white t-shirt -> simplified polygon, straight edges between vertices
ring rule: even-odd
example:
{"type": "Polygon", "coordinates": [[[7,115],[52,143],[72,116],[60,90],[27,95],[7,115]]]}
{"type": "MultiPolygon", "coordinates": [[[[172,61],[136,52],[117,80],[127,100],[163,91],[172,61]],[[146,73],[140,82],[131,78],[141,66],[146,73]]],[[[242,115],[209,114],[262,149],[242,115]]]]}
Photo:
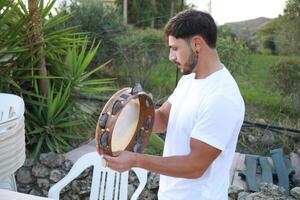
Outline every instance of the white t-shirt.
{"type": "Polygon", "coordinates": [[[159,200],[228,200],[229,173],[237,143],[239,133],[243,122],[245,109],[244,102],[237,85],[235,81],[228,70],[223,65],[223,68],[215,72],[204,79],[195,79],[195,73],[183,76],[180,80],[177,86],[168,100],[172,105],[169,117],[163,156],[166,157],[180,155],[186,155],[190,153],[190,139],[193,138],[200,140],[216,148],[222,150],[220,154],[213,162],[200,178],[192,179],[179,178],[161,175],[160,178],[160,185],[158,195],[159,200]]]}

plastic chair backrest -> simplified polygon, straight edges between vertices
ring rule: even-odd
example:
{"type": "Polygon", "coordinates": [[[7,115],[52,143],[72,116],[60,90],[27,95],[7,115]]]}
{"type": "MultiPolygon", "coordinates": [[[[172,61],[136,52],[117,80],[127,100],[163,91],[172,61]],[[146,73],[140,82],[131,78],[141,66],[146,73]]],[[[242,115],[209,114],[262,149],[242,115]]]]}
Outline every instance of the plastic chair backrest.
{"type": "MultiPolygon", "coordinates": [[[[59,200],[59,194],[62,189],[68,184],[82,173],[86,169],[91,166],[93,166],[92,185],[91,184],[90,200],[96,200],[100,199],[111,200],[123,200],[127,199],[128,191],[128,171],[121,173],[115,171],[105,167],[103,158],[96,152],[92,152],[86,154],[77,160],[67,175],[62,179],[50,188],[48,193],[48,197],[54,199],[59,200]]],[[[131,200],[136,200],[142,191],[146,184],[147,180],[147,171],[143,169],[139,168],[131,168],[136,174],[138,178],[140,183],[138,187],[131,197],[131,200]]]]}
{"type": "Polygon", "coordinates": [[[0,124],[1,124],[14,120],[23,116],[24,112],[24,102],[22,98],[18,96],[12,94],[0,93],[0,124]]]}

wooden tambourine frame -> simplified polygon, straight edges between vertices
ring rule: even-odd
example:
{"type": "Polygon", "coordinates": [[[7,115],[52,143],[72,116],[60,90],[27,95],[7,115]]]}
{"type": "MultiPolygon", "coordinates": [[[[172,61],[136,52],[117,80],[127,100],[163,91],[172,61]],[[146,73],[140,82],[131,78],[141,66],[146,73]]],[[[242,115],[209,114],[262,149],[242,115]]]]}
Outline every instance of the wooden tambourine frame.
{"type": "Polygon", "coordinates": [[[154,119],[154,104],[152,98],[147,93],[143,92],[141,87],[138,83],[135,87],[122,89],[115,93],[109,100],[104,107],[99,117],[96,129],[96,147],[99,154],[107,154],[112,155],[112,152],[116,151],[125,150],[140,153],[142,153],[148,142],[153,127],[154,119]]]}

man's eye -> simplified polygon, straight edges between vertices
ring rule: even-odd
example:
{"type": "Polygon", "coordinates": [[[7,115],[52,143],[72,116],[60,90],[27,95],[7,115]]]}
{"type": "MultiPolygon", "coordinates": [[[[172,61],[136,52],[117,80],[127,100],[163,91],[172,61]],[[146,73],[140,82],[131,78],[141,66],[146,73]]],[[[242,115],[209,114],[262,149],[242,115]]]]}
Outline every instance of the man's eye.
{"type": "Polygon", "coordinates": [[[171,47],[171,50],[176,51],[178,49],[175,47],[171,47]]]}

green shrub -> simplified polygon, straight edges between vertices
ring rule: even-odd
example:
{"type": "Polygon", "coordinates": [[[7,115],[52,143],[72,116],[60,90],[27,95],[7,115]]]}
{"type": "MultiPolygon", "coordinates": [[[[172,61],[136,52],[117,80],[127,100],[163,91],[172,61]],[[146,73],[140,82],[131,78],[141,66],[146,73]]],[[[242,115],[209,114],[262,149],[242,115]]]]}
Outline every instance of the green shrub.
{"type": "Polygon", "coordinates": [[[274,64],[274,65],[270,67],[271,71],[271,72],[275,78],[275,83],[277,87],[281,90],[283,94],[288,94],[295,93],[299,92],[300,95],[300,93],[299,89],[300,83],[300,61],[292,59],[293,60],[288,59],[290,60],[282,60],[274,64]]]}
{"type": "Polygon", "coordinates": [[[249,54],[250,52],[246,45],[237,39],[235,39],[229,36],[224,36],[226,37],[219,36],[221,37],[218,37],[217,47],[218,51],[221,61],[234,75],[245,72],[245,71],[249,64],[248,59],[249,54]]]}
{"type": "Polygon", "coordinates": [[[113,61],[114,71],[118,76],[120,81],[121,81],[126,85],[132,85],[137,82],[140,82],[144,87],[148,87],[150,83],[150,78],[151,76],[162,59],[167,57],[168,53],[168,49],[165,42],[163,41],[162,32],[154,29],[147,29],[145,30],[133,30],[130,34],[126,35],[121,35],[115,39],[116,44],[118,44],[118,52],[113,61]]]}
{"type": "Polygon", "coordinates": [[[70,85],[62,85],[59,89],[59,91],[56,91],[53,83],[53,87],[48,88],[48,92],[46,98],[38,93],[32,93],[27,91],[23,91],[24,97],[25,95],[26,109],[25,115],[26,123],[27,147],[30,153],[34,153],[34,157],[38,157],[41,152],[50,152],[62,153],[71,150],[72,146],[70,142],[86,138],[88,131],[91,127],[88,126],[88,115],[76,108],[75,102],[73,102],[70,95],[71,91],[70,85]]]}
{"type": "Polygon", "coordinates": [[[295,111],[298,112],[300,111],[300,89],[299,91],[300,85],[300,61],[295,59],[290,59],[288,60],[282,60],[274,64],[274,65],[270,67],[271,72],[274,77],[274,81],[275,87],[276,87],[280,90],[282,94],[286,96],[286,99],[293,102],[295,111]]]}

